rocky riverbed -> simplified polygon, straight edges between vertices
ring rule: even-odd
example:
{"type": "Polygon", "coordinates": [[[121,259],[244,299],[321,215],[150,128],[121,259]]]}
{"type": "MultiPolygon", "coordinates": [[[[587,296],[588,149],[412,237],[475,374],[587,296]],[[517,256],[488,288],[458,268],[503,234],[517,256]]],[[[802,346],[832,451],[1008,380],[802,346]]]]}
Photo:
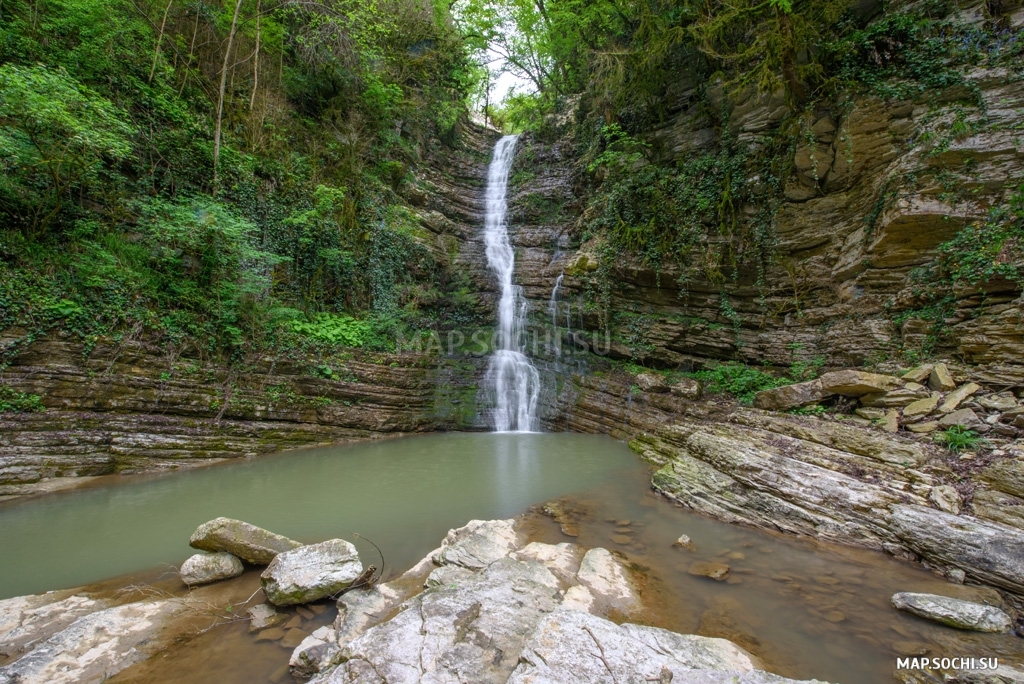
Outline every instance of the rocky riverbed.
{"type": "MultiPolygon", "coordinates": [[[[237,553],[259,565],[238,579],[205,577],[183,593],[169,576],[136,580],[114,592],[108,585],[0,601],[0,682],[79,682],[83,681],[146,682],[182,681],[194,666],[204,669],[202,681],[231,660],[232,643],[277,645],[291,651],[287,661],[246,657],[247,680],[285,681],[290,675],[323,684],[338,682],[577,682],[731,682],[778,684],[797,681],[771,674],[769,665],[743,645],[718,636],[725,625],[757,651],[765,651],[736,621],[744,611],[702,615],[698,636],[650,625],[664,622],[665,605],[630,542],[625,553],[570,542],[542,541],[545,516],[553,516],[558,535],[590,535],[585,503],[564,501],[546,506],[540,513],[515,520],[475,521],[449,532],[439,547],[406,572],[382,584],[343,539],[305,546],[240,521],[218,519],[198,528],[189,543],[203,549],[193,566],[237,553]]],[[[892,596],[893,607],[942,624],[996,634],[1012,629],[1015,609],[994,593],[950,585],[942,594],[898,593],[892,596]]],[[[1004,644],[1001,671],[968,673],[956,681],[1005,684],[1024,676],[1004,644]]],[[[709,586],[728,586],[730,564],[748,582],[743,552],[731,551],[720,556],[724,574],[696,572],[692,563],[689,574],[706,574],[709,586]]],[[[966,632],[942,627],[946,649],[967,648],[985,654],[966,632]]],[[[857,579],[824,575],[822,588],[832,593],[857,579]]],[[[903,682],[939,682],[925,671],[900,675],[903,682]]],[[[927,654],[929,647],[907,641],[897,652],[927,654]]],[[[618,536],[633,537],[631,520],[617,520],[618,536]]],[[[827,619],[842,626],[848,616],[823,607],[827,619]]],[[[701,558],[693,543],[668,553],[701,558]]],[[[994,645],[1016,637],[984,635],[994,645]]]]}

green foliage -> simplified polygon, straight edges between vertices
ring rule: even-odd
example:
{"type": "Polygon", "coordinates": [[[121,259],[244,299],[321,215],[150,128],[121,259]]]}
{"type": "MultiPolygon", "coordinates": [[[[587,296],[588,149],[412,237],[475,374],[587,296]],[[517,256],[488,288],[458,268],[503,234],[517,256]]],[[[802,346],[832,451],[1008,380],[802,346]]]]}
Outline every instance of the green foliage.
{"type": "Polygon", "coordinates": [[[1024,50],[1024,42],[1014,32],[986,27],[965,26],[932,17],[927,12],[918,11],[890,13],[862,29],[850,30],[823,46],[823,59],[832,75],[842,83],[859,84],[886,98],[908,98],[956,86],[966,86],[976,91],[964,77],[963,68],[984,63],[994,67],[1020,56],[1024,50]]]}
{"type": "Polygon", "coordinates": [[[1015,284],[1018,289],[1024,288],[1024,183],[1013,194],[1007,205],[992,207],[985,223],[976,223],[966,226],[951,240],[940,245],[932,276],[944,279],[953,285],[976,286],[986,284],[997,278],[1002,278],[1015,284]]]}
{"type": "Polygon", "coordinates": [[[335,345],[351,347],[363,347],[372,331],[372,327],[368,322],[355,319],[350,316],[327,313],[322,313],[315,315],[311,321],[292,321],[290,325],[292,331],[298,334],[335,345]]]}
{"type": "Polygon", "coordinates": [[[950,452],[958,454],[965,450],[971,450],[977,447],[982,440],[975,431],[960,425],[954,425],[944,431],[938,433],[934,436],[937,442],[944,445],[950,452]]]}
{"type": "Polygon", "coordinates": [[[41,412],[45,410],[40,396],[17,391],[5,385],[0,384],[0,413],[9,412],[18,413],[41,412]]]}
{"type": "Polygon", "coordinates": [[[51,69],[44,66],[20,67],[14,64],[5,64],[0,67],[0,205],[8,221],[33,235],[42,232],[57,219],[73,189],[98,185],[104,161],[118,162],[132,152],[129,140],[132,130],[124,120],[124,115],[107,100],[73,79],[61,69],[51,69]]]}
{"type": "MultiPolygon", "coordinates": [[[[356,343],[367,348],[388,349],[408,326],[441,327],[466,314],[465,283],[422,246],[415,220],[395,209],[413,168],[445,142],[454,143],[477,73],[445,3],[388,0],[277,4],[242,0],[235,34],[229,37],[237,3],[175,3],[115,0],[12,0],[3,4],[0,25],[0,330],[17,324],[27,330],[23,344],[55,328],[80,338],[90,350],[100,337],[147,336],[237,360],[269,348],[334,343],[292,331],[289,322],[343,311],[372,326],[356,343]],[[217,196],[211,197],[213,133],[223,109],[217,196]],[[217,90],[226,64],[223,99],[217,90]]],[[[325,334],[349,345],[354,340],[328,324],[325,334]]]]}
{"type": "Polygon", "coordinates": [[[733,396],[743,404],[751,404],[757,392],[794,383],[786,377],[777,377],[763,370],[754,367],[733,363],[725,363],[703,370],[695,372],[691,375],[702,382],[705,392],[709,394],[728,394],[733,396]]]}

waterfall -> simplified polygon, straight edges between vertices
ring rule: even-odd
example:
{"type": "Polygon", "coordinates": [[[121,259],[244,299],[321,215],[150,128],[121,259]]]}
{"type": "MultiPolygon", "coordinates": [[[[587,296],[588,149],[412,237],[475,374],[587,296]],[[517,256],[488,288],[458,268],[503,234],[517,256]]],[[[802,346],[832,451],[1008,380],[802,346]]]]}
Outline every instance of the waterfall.
{"type": "Polygon", "coordinates": [[[561,273],[556,280],[552,292],[549,304],[549,312],[552,318],[552,327],[557,329],[557,320],[558,298],[560,288],[564,277],[564,273],[561,273]]]}
{"type": "Polygon", "coordinates": [[[509,242],[507,219],[507,182],[518,136],[505,136],[497,142],[488,172],[484,234],[488,266],[496,276],[500,290],[496,348],[490,358],[486,382],[494,400],[494,430],[498,432],[538,432],[539,424],[536,414],[540,384],[538,372],[523,352],[524,346],[521,339],[528,306],[518,286],[513,283],[514,263],[514,251],[509,242]]]}

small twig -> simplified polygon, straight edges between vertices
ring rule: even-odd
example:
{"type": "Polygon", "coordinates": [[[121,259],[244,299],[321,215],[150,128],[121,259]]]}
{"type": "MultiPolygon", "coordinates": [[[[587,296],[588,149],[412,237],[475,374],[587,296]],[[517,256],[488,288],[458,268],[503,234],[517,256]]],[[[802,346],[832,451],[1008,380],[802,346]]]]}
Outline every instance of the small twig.
{"type": "Polygon", "coordinates": [[[590,629],[591,628],[585,626],[581,628],[589,634],[597,646],[600,652],[599,656],[612,678],[613,682],[617,683],[617,679],[609,663],[606,658],[604,649],[597,638],[590,629]]]}
{"type": "Polygon", "coordinates": [[[381,549],[371,540],[357,533],[353,533],[353,536],[357,537],[366,541],[376,549],[380,558],[381,565],[380,566],[380,573],[376,580],[372,580],[375,584],[382,576],[383,578],[386,563],[381,549]]]}

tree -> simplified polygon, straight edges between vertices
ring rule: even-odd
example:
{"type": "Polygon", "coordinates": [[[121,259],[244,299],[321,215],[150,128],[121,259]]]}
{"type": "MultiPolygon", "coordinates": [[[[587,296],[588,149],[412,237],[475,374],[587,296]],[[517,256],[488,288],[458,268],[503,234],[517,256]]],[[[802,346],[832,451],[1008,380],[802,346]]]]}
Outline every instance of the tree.
{"type": "Polygon", "coordinates": [[[105,166],[110,166],[130,155],[132,128],[124,121],[124,114],[110,102],[69,76],[65,71],[41,66],[24,67],[12,64],[0,65],[0,170],[0,204],[28,235],[36,235],[45,231],[60,213],[72,189],[93,186],[100,182],[100,171],[105,166]]]}

